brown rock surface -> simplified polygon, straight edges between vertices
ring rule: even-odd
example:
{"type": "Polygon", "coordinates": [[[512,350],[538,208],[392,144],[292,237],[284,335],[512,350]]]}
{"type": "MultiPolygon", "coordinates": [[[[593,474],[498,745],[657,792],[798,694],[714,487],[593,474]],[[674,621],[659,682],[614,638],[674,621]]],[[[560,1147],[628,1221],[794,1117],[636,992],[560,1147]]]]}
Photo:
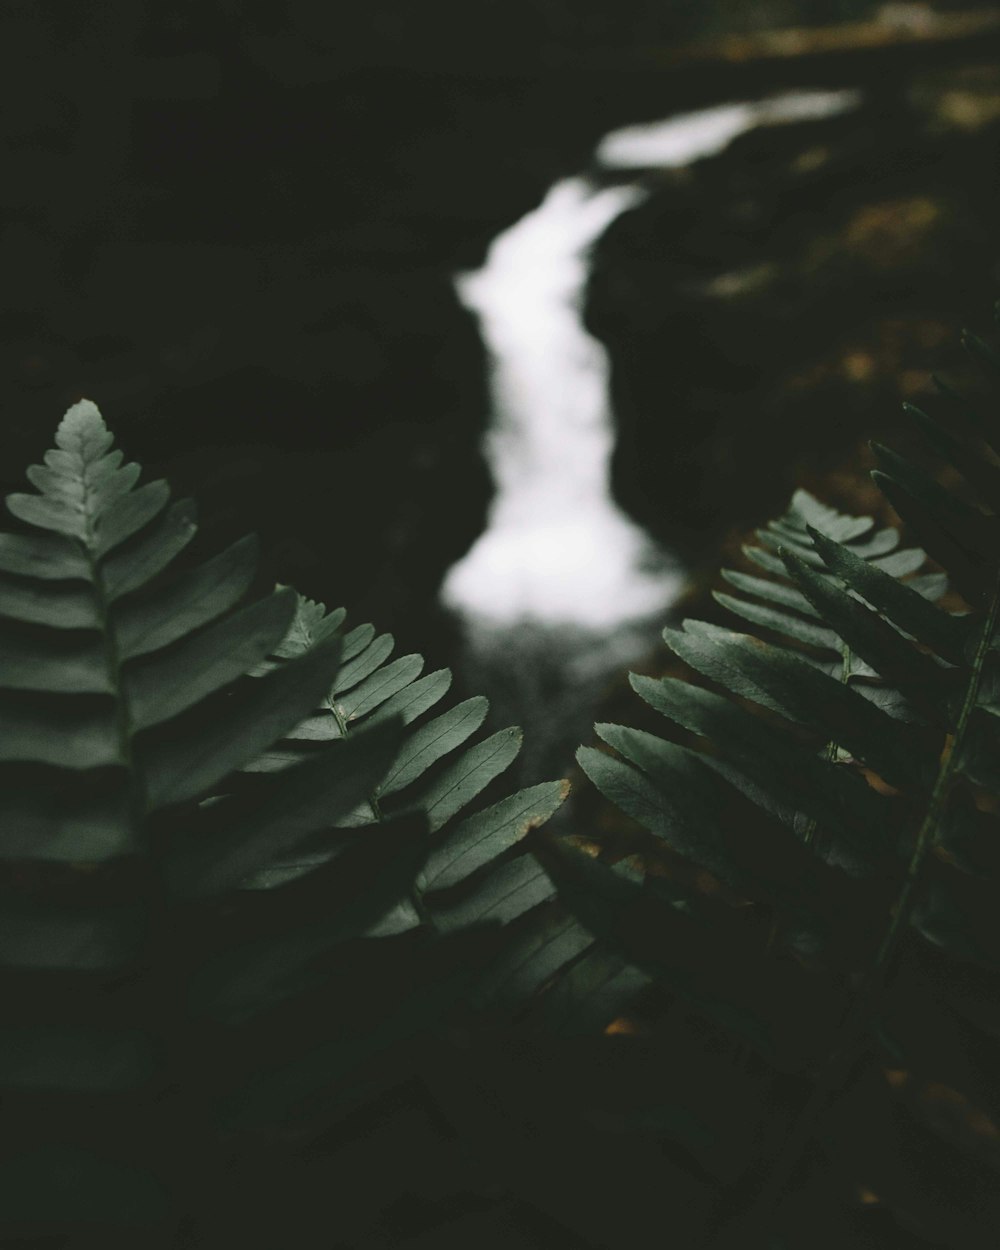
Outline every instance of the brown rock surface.
{"type": "Polygon", "coordinates": [[[794,485],[803,485],[850,511],[869,504],[868,490],[854,474],[866,462],[861,440],[897,427],[900,400],[922,394],[930,371],[957,363],[957,330],[968,322],[983,328],[1000,285],[1000,247],[995,228],[1000,177],[997,67],[977,66],[894,81],[866,94],[862,109],[846,117],[757,130],[735,141],[727,151],[684,172],[652,177],[650,200],[618,220],[600,243],[588,308],[589,325],[609,347],[613,366],[613,395],[621,436],[615,467],[616,487],[625,506],[669,545],[711,565],[727,529],[746,527],[781,511],[794,485]]]}

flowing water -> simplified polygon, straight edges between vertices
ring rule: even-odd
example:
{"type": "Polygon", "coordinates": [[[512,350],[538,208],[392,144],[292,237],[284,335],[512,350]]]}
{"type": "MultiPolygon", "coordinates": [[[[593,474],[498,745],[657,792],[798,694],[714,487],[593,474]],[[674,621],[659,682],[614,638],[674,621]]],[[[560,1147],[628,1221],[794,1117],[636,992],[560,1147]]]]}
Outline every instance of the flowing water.
{"type": "Polygon", "coordinates": [[[561,767],[558,755],[578,733],[587,733],[587,722],[605,680],[649,647],[683,584],[683,571],[619,508],[610,491],[610,467],[615,437],[608,392],[609,364],[604,347],[585,330],[582,317],[591,248],[615,218],[647,197],[640,171],[683,166],[721,151],[737,136],[758,125],[830,116],[857,105],[857,93],[812,91],[787,94],[751,103],[727,104],[609,133],[597,146],[593,162],[604,171],[631,171],[632,180],[608,186],[582,175],[556,182],[540,205],[493,241],[482,269],[456,278],[459,297],[478,317],[489,360],[492,415],[484,450],[497,487],[484,533],[446,576],[441,598],[462,620],[470,680],[492,697],[502,716],[523,721],[533,747],[527,763],[561,767]]]}

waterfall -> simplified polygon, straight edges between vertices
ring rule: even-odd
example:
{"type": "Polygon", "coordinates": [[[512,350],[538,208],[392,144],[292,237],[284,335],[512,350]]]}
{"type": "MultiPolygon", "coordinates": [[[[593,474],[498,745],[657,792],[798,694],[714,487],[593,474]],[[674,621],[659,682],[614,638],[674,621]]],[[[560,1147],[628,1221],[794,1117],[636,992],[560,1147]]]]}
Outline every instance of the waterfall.
{"type": "MultiPolygon", "coordinates": [[[[525,646],[563,667],[563,685],[619,667],[650,632],[650,621],[662,619],[682,588],[682,572],[615,503],[609,487],[614,431],[608,396],[609,363],[603,346],[587,333],[581,318],[591,248],[614,219],[647,196],[641,180],[604,187],[583,175],[556,182],[539,205],[492,242],[483,268],[455,280],[460,298],[478,317],[489,359],[492,416],[484,450],[497,486],[485,530],[466,555],[450,569],[442,589],[442,601],[462,618],[469,645],[482,667],[483,657],[495,652],[488,668],[523,664],[525,646]]],[[[683,166],[723,150],[736,136],[758,125],[834,115],[858,104],[857,92],[795,92],[756,102],[727,104],[609,133],[595,149],[594,164],[607,170],[635,171],[683,166]]],[[[551,676],[541,686],[551,692],[551,676]]]]}
{"type": "Polygon", "coordinates": [[[495,476],[496,494],[486,530],[465,558],[452,569],[445,586],[445,601],[464,612],[499,622],[533,620],[604,628],[662,608],[674,589],[673,575],[660,568],[643,569],[648,541],[612,500],[608,473],[615,439],[607,405],[608,361],[604,349],[581,326],[581,305],[590,246],[614,218],[643,197],[638,187],[596,188],[584,178],[571,178],[553,185],[541,206],[495,240],[484,268],[459,280],[460,297],[478,313],[492,363],[493,424],[487,435],[486,456],[495,476]]]}

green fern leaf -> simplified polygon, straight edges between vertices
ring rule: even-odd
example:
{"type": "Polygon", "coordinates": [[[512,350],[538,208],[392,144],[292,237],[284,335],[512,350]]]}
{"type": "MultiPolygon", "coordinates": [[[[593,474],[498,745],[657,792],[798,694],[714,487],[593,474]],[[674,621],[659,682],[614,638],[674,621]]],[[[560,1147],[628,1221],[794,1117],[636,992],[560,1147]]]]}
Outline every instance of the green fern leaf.
{"type": "MultiPolygon", "coordinates": [[[[181,557],[195,534],[194,509],[123,461],[95,405],[85,401],[71,408],[27,491],[7,501],[25,532],[0,536],[0,852],[9,865],[0,885],[0,961],[12,1015],[0,1032],[0,1085],[20,1099],[42,1098],[38,1150],[0,1161],[0,1194],[32,1233],[138,1219],[140,1241],[194,1217],[204,1192],[177,1140],[222,1153],[223,1133],[321,1130],[365,1095],[371,1063],[408,1065],[406,1043],[470,990],[473,976],[543,926],[553,910],[551,884],[526,849],[526,835],[563,802],[566,784],[543,785],[474,811],[474,800],[511,765],[521,741],[513,728],[479,739],[486,701],[474,698],[424,722],[451,684],[446,670],[423,676],[421,656],[392,657],[394,639],[283,588],[254,599],[256,544],[247,538],[216,555],[181,557]],[[64,1182],[69,1165],[93,1188],[74,1195],[64,1182]],[[124,1131],[114,1099],[135,1104],[124,1131]],[[56,1147],[63,1138],[80,1144],[64,1158],[56,1147]],[[86,1098],[86,1126],[73,1119],[86,1098]],[[430,852],[434,870],[417,880],[430,852]]],[[[593,942],[565,915],[576,941],[535,944],[551,971],[593,942]]],[[[228,1138],[227,1168],[257,1157],[228,1138]]],[[[541,984],[525,975],[520,982],[527,997],[541,984]]]]}
{"type": "MultiPolygon", "coordinates": [[[[152,808],[197,797],[240,763],[262,737],[281,735],[315,698],[336,655],[276,679],[253,708],[270,713],[243,742],[232,733],[234,712],[251,712],[245,698],[226,705],[210,699],[235,682],[285,635],[294,606],[294,596],[278,594],[239,609],[253,575],[253,542],[246,542],[167,581],[150,582],[186,544],[193,532],[189,508],[166,512],[170,494],[164,482],[138,486],[139,467],[124,464],[95,405],[83,400],[70,409],[56,432],[56,447],[28,475],[39,494],[12,494],[7,503],[14,516],[46,533],[32,537],[10,536],[6,551],[33,555],[31,565],[8,559],[7,566],[19,575],[16,626],[0,622],[0,719],[10,735],[5,758],[51,766],[58,770],[56,788],[68,795],[64,807],[86,810],[91,770],[113,765],[126,771],[130,815],[105,826],[100,858],[138,850],[143,842],[143,822],[152,808]],[[66,600],[77,605],[75,616],[54,622],[66,600]],[[198,706],[198,727],[181,716],[198,706]],[[64,775],[67,768],[82,774],[76,781],[64,775]]],[[[45,857],[70,851],[56,838],[38,845],[45,857]]],[[[6,804],[30,808],[35,803],[15,787],[6,804]]]]}
{"type": "MultiPolygon", "coordinates": [[[[633,688],[680,731],[694,735],[695,747],[622,726],[596,726],[614,754],[582,748],[580,764],[608,799],[710,881],[648,876],[640,884],[543,836],[538,851],[568,907],[609,950],[733,1038],[737,1064],[772,1070],[805,1063],[807,1092],[762,1171],[708,1149],[668,1114],[658,1126],[720,1180],[735,1166],[753,1195],[723,1232],[704,1230],[705,1245],[796,1244],[817,1215],[783,1198],[801,1157],[814,1138],[834,1152],[836,1164],[913,1222],[914,1211],[947,1244],[990,1244],[994,1207],[971,1210],[957,1201],[940,1212],[926,1198],[910,1137],[917,1125],[942,1170],[941,1192],[970,1193],[958,1182],[969,1168],[982,1187],[996,1171],[975,1131],[946,1130],[919,1090],[948,1088],[955,1100],[997,1114],[994,998],[1000,969],[996,797],[1000,792],[998,617],[1000,613],[1000,470],[996,423],[941,383],[957,420],[947,426],[915,408],[907,410],[930,447],[970,488],[956,490],[900,453],[877,447],[876,480],[970,606],[957,615],[934,605],[947,587],[943,573],[919,574],[924,550],[900,547],[897,532],[844,516],[798,491],[786,515],[763,529],[747,557],[773,578],[727,570],[732,593],[716,599],[777,642],[690,621],[663,634],[671,649],[715,689],[667,678],[632,677],[633,688]],[[809,975],[780,1007],[774,995],[776,964],[786,971],[789,951],[809,975]],[[802,1011],[821,1013],[827,1031],[802,1048],[802,1011]],[[911,1098],[892,1096],[881,1074],[887,1066],[902,1073],[911,1098]],[[715,893],[720,886],[743,899],[741,924],[715,893]],[[881,1152],[896,1152],[885,1170],[881,1152]]],[[[702,1030],[675,1012],[661,1060],[702,1030]]],[[[816,1202],[835,1204],[834,1186],[815,1180],[816,1202]]],[[[969,338],[972,355],[994,366],[997,353],[969,338]]]]}

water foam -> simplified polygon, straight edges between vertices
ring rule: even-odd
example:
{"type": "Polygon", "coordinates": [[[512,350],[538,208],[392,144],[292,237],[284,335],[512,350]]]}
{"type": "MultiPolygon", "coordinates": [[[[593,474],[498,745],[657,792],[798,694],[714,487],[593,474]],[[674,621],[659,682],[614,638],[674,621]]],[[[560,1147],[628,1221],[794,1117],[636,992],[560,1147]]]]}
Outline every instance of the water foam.
{"type": "MultiPolygon", "coordinates": [[[[602,630],[663,613],[679,593],[683,578],[667,557],[620,509],[610,494],[610,466],[615,434],[608,396],[609,363],[604,348],[583,327],[582,309],[591,249],[613,220],[647,196],[641,184],[600,186],[582,175],[556,182],[540,205],[493,241],[482,269],[457,278],[459,297],[478,317],[491,364],[492,421],[484,449],[497,485],[485,532],[445,577],[442,600],[465,617],[496,626],[522,621],[602,630]]],[[[728,104],[610,133],[597,146],[595,160],[609,169],[679,167],[723,150],[735,137],[757,125],[832,116],[858,104],[856,92],[795,92],[752,103],[728,104]]]]}

